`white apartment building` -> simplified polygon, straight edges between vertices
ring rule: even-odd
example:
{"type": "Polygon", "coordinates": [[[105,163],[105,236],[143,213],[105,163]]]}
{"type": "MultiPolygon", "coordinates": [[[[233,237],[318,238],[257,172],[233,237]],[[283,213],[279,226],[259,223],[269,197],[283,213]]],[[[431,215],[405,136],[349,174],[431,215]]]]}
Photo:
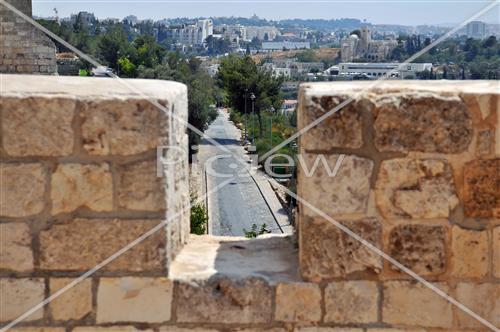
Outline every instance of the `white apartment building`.
{"type": "Polygon", "coordinates": [[[236,48],[240,46],[240,41],[247,40],[247,34],[246,27],[240,24],[230,25],[224,24],[216,27],[216,31],[220,34],[221,38],[227,38],[231,43],[231,47],[236,48]]]}
{"type": "Polygon", "coordinates": [[[338,65],[339,71],[339,75],[343,76],[347,75],[351,76],[356,75],[367,75],[368,77],[375,78],[386,76],[396,77],[403,79],[417,78],[417,73],[427,70],[429,71],[433,68],[431,63],[412,63],[401,65],[401,63],[341,63],[338,65]]]}
{"type": "Polygon", "coordinates": [[[486,23],[479,21],[472,21],[467,24],[466,29],[467,36],[471,38],[484,38],[486,35],[486,23]]]}
{"type": "Polygon", "coordinates": [[[181,44],[187,46],[192,46],[203,45],[207,37],[213,35],[213,24],[212,20],[209,19],[199,20],[196,24],[184,25],[180,27],[175,27],[170,29],[170,33],[172,38],[176,43],[181,44]]]}

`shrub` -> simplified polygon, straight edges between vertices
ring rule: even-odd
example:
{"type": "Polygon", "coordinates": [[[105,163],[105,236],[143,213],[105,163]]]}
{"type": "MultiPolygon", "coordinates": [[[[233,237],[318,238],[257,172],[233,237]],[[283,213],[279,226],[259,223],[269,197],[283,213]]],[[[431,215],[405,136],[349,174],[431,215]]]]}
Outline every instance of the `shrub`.
{"type": "Polygon", "coordinates": [[[199,204],[191,206],[191,213],[190,220],[191,232],[192,234],[201,235],[206,234],[206,232],[208,221],[208,217],[206,209],[203,205],[199,204]]]}

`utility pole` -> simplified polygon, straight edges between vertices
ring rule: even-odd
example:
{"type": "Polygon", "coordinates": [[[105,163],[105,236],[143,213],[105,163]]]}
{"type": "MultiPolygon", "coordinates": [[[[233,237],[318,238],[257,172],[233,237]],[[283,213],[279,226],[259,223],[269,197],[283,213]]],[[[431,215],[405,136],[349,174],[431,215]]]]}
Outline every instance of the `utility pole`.
{"type": "Polygon", "coordinates": [[[273,135],[272,131],[273,127],[272,129],[273,116],[275,111],[274,107],[271,106],[270,110],[271,114],[270,119],[270,144],[272,148],[273,144],[273,135]]]}
{"type": "Polygon", "coordinates": [[[247,105],[247,99],[248,89],[245,89],[244,99],[244,103],[245,119],[245,130],[244,135],[245,145],[248,138],[248,122],[247,105]]]}

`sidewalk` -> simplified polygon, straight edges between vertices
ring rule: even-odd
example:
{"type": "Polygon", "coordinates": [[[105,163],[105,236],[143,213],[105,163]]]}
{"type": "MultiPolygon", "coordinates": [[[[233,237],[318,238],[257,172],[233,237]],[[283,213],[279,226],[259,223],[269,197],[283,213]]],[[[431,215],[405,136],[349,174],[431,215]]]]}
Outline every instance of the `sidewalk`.
{"type": "Polygon", "coordinates": [[[257,170],[252,177],[255,182],[274,217],[279,227],[284,234],[293,234],[293,227],[290,223],[287,212],[286,212],[281,203],[277,197],[275,192],[272,187],[266,174],[264,174],[261,170],[257,170]]]}

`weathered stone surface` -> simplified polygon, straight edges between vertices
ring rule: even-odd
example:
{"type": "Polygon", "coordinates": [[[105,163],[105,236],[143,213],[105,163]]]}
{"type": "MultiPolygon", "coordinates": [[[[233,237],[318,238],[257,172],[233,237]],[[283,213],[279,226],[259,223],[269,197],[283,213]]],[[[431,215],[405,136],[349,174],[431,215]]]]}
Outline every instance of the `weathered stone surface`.
{"type": "Polygon", "coordinates": [[[176,282],[177,314],[177,321],[188,323],[227,323],[256,324],[270,322],[273,316],[272,307],[272,294],[275,290],[268,283],[258,278],[249,278],[242,280],[233,280],[225,278],[215,277],[207,281],[191,282],[176,282]]]}
{"type": "Polygon", "coordinates": [[[24,217],[40,213],[44,209],[45,203],[44,196],[46,181],[44,171],[41,164],[0,164],[0,171],[2,175],[2,184],[0,187],[0,195],[2,198],[0,201],[0,215],[10,217],[24,217]]]}
{"type": "Polygon", "coordinates": [[[452,210],[458,205],[458,199],[454,185],[451,167],[445,159],[415,159],[405,158],[387,160],[382,162],[375,190],[377,204],[384,217],[389,218],[447,218],[452,210]]]}
{"type": "Polygon", "coordinates": [[[71,331],[74,332],[153,332],[153,330],[151,329],[147,329],[145,330],[136,328],[133,326],[110,326],[108,327],[76,327],[71,331]]]}
{"type": "MultiPolygon", "coordinates": [[[[456,290],[456,299],[481,317],[493,324],[495,326],[500,326],[500,284],[490,283],[458,283],[456,290]]],[[[463,312],[459,309],[455,308],[458,320],[458,324],[460,328],[485,328],[482,324],[468,314],[463,312]]]]}
{"type": "Polygon", "coordinates": [[[34,97],[35,98],[3,98],[0,109],[2,113],[2,131],[3,145],[6,153],[12,156],[63,156],[71,154],[74,142],[72,124],[75,106],[75,101],[70,99],[34,97]]]}
{"type": "MultiPolygon", "coordinates": [[[[0,278],[0,322],[12,321],[44,300],[44,293],[45,287],[43,278],[23,278],[19,279],[9,278],[0,278]]],[[[33,321],[43,318],[43,309],[39,309],[25,319],[27,321],[33,321]]]]}
{"type": "Polygon", "coordinates": [[[159,332],[217,332],[220,330],[205,328],[185,328],[174,326],[164,326],[159,328],[159,332]]]}
{"type": "MultiPolygon", "coordinates": [[[[49,229],[41,232],[40,237],[40,265],[42,269],[55,270],[86,270],[92,268],[97,264],[107,258],[159,224],[160,220],[76,219],[66,224],[56,224],[49,229]]],[[[105,270],[118,271],[164,271],[166,236],[164,230],[160,230],[132,248],[105,267],[105,270]]]]}
{"type": "Polygon", "coordinates": [[[169,277],[176,280],[186,281],[204,279],[209,279],[217,275],[221,275],[236,279],[242,279],[252,277],[261,278],[272,284],[283,282],[299,282],[301,279],[298,272],[298,255],[295,238],[291,236],[260,236],[256,239],[250,240],[240,237],[226,237],[206,235],[202,236],[195,236],[191,235],[188,242],[175,258],[169,268],[169,277]]]}
{"type": "Polygon", "coordinates": [[[33,254],[31,247],[31,237],[29,227],[23,223],[4,223],[0,225],[1,241],[2,239],[0,254],[0,269],[7,269],[20,272],[32,271],[34,267],[33,254]]]}
{"type": "MultiPolygon", "coordinates": [[[[435,226],[416,224],[404,225],[397,226],[391,230],[389,237],[389,254],[400,263],[409,268],[420,275],[435,275],[445,272],[447,265],[446,241],[447,233],[445,226],[435,226]]],[[[395,266],[390,266],[394,269],[397,270],[395,266]]]]}
{"type": "Polygon", "coordinates": [[[321,292],[317,284],[305,283],[283,283],[276,286],[276,306],[275,319],[279,321],[290,322],[301,322],[305,321],[316,322],[321,320],[321,292]]]}
{"type": "Polygon", "coordinates": [[[462,229],[458,226],[454,226],[452,229],[452,272],[454,276],[461,277],[479,278],[487,275],[489,266],[488,235],[486,231],[475,231],[462,229]]]}
{"type": "MultiPolygon", "coordinates": [[[[382,269],[382,263],[380,257],[362,244],[339,229],[331,223],[323,219],[315,219],[309,218],[302,220],[300,227],[301,234],[299,247],[300,251],[300,266],[302,275],[306,280],[313,281],[336,277],[343,277],[355,272],[366,271],[373,271],[377,273],[382,269]]],[[[342,222],[342,224],[368,242],[379,248],[381,247],[380,243],[381,227],[380,223],[373,218],[351,221],[342,222]]]]}
{"type": "Polygon", "coordinates": [[[370,323],[377,322],[378,318],[378,308],[379,294],[376,282],[370,281],[343,281],[329,283],[325,289],[325,322],[332,322],[341,324],[360,323],[370,323]]]}
{"type": "Polygon", "coordinates": [[[495,131],[491,130],[486,130],[478,132],[477,136],[476,155],[479,156],[486,156],[494,153],[495,143],[495,131]]]}
{"type": "Polygon", "coordinates": [[[388,94],[377,100],[376,104],[374,129],[375,133],[374,141],[378,151],[418,151],[425,152],[458,153],[466,150],[472,139],[473,131],[471,118],[464,104],[460,98],[453,96],[448,97],[439,94],[416,92],[418,93],[388,94]]]}
{"type": "Polygon", "coordinates": [[[357,328],[353,328],[325,327],[300,327],[296,330],[299,332],[363,332],[363,329],[357,328]]]}
{"type": "Polygon", "coordinates": [[[99,284],[97,296],[97,314],[96,319],[97,323],[132,322],[136,322],[159,323],[169,321],[171,316],[171,307],[173,292],[173,284],[169,279],[165,278],[129,277],[121,278],[101,278],[99,284]]]}
{"type": "MultiPolygon", "coordinates": [[[[284,328],[236,328],[229,331],[234,332],[286,332],[288,331],[284,328]]],[[[206,331],[213,332],[212,330],[204,330],[202,331],[204,332],[206,331]]],[[[199,332],[203,332],[201,331],[199,331],[199,332]]]]}
{"type": "Polygon", "coordinates": [[[161,140],[163,128],[167,128],[166,116],[162,116],[162,111],[153,104],[145,100],[130,100],[124,101],[110,100],[90,103],[88,108],[82,114],[83,119],[82,128],[83,147],[90,155],[130,155],[140,153],[155,149],[159,146],[166,145],[161,140]]]}
{"type": "Polygon", "coordinates": [[[75,164],[60,164],[52,175],[51,186],[52,214],[66,212],[70,212],[80,207],[86,207],[95,211],[111,211],[113,208],[112,177],[108,164],[103,164],[97,165],[93,164],[89,165],[75,164]]]}
{"type": "Polygon", "coordinates": [[[489,217],[500,216],[500,158],[495,159],[481,160],[475,160],[468,163],[464,169],[464,204],[466,216],[473,217],[489,217]]]}
{"type": "MultiPolygon", "coordinates": [[[[327,155],[305,154],[300,157],[301,163],[299,170],[299,183],[300,181],[299,195],[309,202],[314,202],[314,206],[328,215],[332,216],[344,214],[363,213],[366,209],[367,202],[370,189],[370,180],[373,168],[373,161],[352,155],[348,155],[343,159],[338,159],[340,155],[327,155]],[[330,175],[325,166],[321,161],[323,158],[332,172],[330,175]],[[338,162],[341,164],[336,174],[333,172],[338,162]],[[314,170],[314,165],[317,160],[317,168],[314,170]]],[[[304,214],[311,216],[318,215],[304,205],[304,214]]]]}
{"type": "Polygon", "coordinates": [[[64,332],[67,330],[63,327],[14,327],[13,329],[9,329],[9,331],[16,332],[64,332]]]}
{"type": "Polygon", "coordinates": [[[493,248],[492,246],[493,258],[493,274],[496,278],[500,278],[500,227],[497,227],[493,229],[492,236],[492,242],[493,248]]]}
{"type": "MultiPolygon", "coordinates": [[[[423,285],[413,281],[390,281],[384,283],[383,292],[382,314],[383,322],[390,324],[397,324],[409,326],[435,327],[448,328],[452,326],[453,317],[451,304],[447,301],[423,285]]],[[[434,284],[448,294],[448,286],[443,283],[434,284]]]]}
{"type": "Polygon", "coordinates": [[[166,188],[165,177],[158,177],[156,161],[148,161],[121,166],[118,171],[119,176],[118,191],[118,203],[121,208],[133,210],[152,211],[164,210],[166,207],[166,188]]]}
{"type": "MultiPolygon", "coordinates": [[[[57,298],[50,302],[49,306],[51,314],[54,320],[69,320],[71,319],[78,320],[83,318],[92,311],[92,289],[91,279],[85,279],[63,293],[57,298]]],[[[68,285],[74,280],[70,278],[51,278],[49,285],[51,295],[68,285]]]]}
{"type": "MultiPolygon", "coordinates": [[[[365,331],[370,332],[426,332],[426,330],[422,329],[406,329],[388,328],[370,328],[365,331]]],[[[451,332],[453,331],[449,331],[447,332],[451,332]]]]}
{"type": "Polygon", "coordinates": [[[327,114],[331,114],[312,128],[305,132],[300,139],[301,148],[306,150],[327,150],[335,147],[352,148],[360,148],[363,144],[361,111],[354,101],[344,106],[340,105],[349,100],[349,96],[345,95],[343,96],[334,96],[314,97],[310,99],[310,104],[298,113],[299,119],[299,125],[301,129],[306,127],[327,114]],[[341,108],[338,111],[332,112],[337,106],[341,108]]]}

